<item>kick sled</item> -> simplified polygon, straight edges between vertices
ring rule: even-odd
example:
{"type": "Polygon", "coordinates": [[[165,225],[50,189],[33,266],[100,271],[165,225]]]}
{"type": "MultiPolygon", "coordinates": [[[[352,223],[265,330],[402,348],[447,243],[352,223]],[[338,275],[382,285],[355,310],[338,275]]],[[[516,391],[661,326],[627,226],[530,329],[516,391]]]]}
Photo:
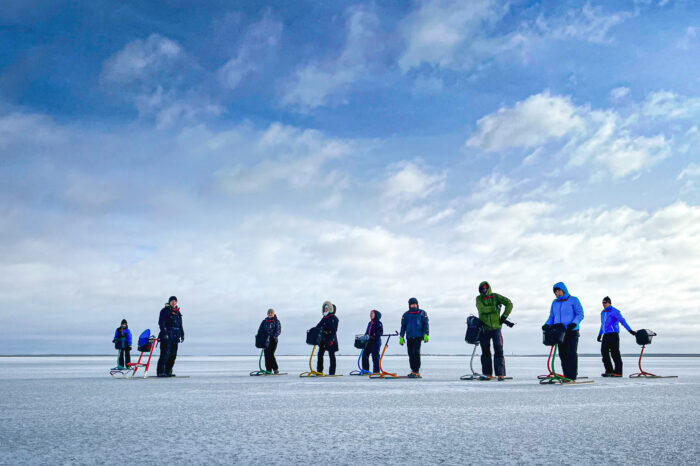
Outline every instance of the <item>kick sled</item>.
{"type": "Polygon", "coordinates": [[[382,365],[382,362],[391,337],[400,335],[397,330],[394,333],[386,335],[382,335],[382,337],[387,337],[384,347],[380,356],[379,362],[379,366],[380,372],[377,374],[373,374],[369,376],[369,379],[381,379],[385,380],[396,379],[414,379],[423,378],[419,376],[415,377],[404,376],[400,376],[395,373],[392,373],[385,370],[382,365]]]}
{"type": "Polygon", "coordinates": [[[465,341],[469,344],[473,345],[473,349],[470,360],[470,365],[471,374],[467,374],[460,377],[460,380],[465,381],[479,381],[502,380],[512,380],[512,377],[505,377],[498,379],[492,376],[488,376],[477,372],[473,369],[473,364],[475,353],[480,342],[481,336],[483,332],[483,323],[475,315],[470,315],[467,319],[467,332],[465,336],[465,341]]]}
{"type": "Polygon", "coordinates": [[[251,376],[272,376],[287,375],[287,373],[278,373],[276,374],[272,371],[263,370],[261,364],[265,349],[268,347],[270,339],[269,335],[262,333],[257,333],[255,339],[255,347],[261,349],[259,360],[259,370],[255,371],[252,371],[248,374],[251,376]]]}
{"type": "Polygon", "coordinates": [[[362,369],[361,364],[361,360],[368,341],[368,336],[363,334],[361,335],[356,335],[354,345],[356,348],[361,349],[357,362],[358,370],[354,370],[349,373],[349,375],[354,376],[367,376],[373,373],[362,369]]]}
{"type": "Polygon", "coordinates": [[[560,374],[556,373],[555,368],[555,362],[557,350],[557,345],[563,343],[566,335],[566,328],[561,324],[556,324],[548,329],[543,331],[543,345],[551,347],[547,364],[548,374],[538,376],[539,383],[544,385],[549,384],[575,385],[584,384],[591,384],[595,382],[591,380],[574,380],[567,378],[560,374]]]}
{"type": "Polygon", "coordinates": [[[300,373],[298,377],[341,377],[343,374],[337,375],[324,374],[313,369],[312,364],[313,358],[316,348],[321,343],[322,337],[321,329],[315,327],[307,331],[306,343],[313,346],[311,354],[309,360],[309,371],[300,373]]]}
{"type": "Polygon", "coordinates": [[[135,378],[137,371],[141,368],[143,368],[143,378],[149,378],[148,373],[153,353],[155,348],[159,341],[159,339],[150,334],[150,329],[146,329],[139,337],[138,344],[139,357],[136,363],[128,363],[125,368],[116,368],[110,370],[110,375],[115,378],[135,378]],[[145,360],[143,359],[145,354],[148,354],[145,360]]]}
{"type": "Polygon", "coordinates": [[[643,379],[672,378],[676,378],[679,376],[661,376],[644,371],[641,364],[645,348],[646,345],[651,344],[652,337],[658,335],[650,330],[647,329],[637,330],[635,337],[638,345],[642,346],[638,362],[639,372],[635,373],[629,375],[629,378],[636,379],[645,378],[643,379]]]}

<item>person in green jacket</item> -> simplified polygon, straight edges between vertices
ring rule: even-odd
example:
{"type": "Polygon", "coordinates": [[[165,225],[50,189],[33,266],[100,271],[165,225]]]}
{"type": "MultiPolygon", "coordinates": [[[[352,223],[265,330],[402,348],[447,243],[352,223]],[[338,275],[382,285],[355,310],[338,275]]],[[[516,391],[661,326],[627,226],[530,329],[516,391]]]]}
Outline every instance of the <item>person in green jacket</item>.
{"type": "Polygon", "coordinates": [[[510,314],[513,307],[511,300],[504,296],[492,292],[491,288],[488,282],[484,281],[479,284],[479,294],[476,298],[476,306],[478,310],[479,318],[482,321],[484,330],[481,337],[480,342],[482,353],[481,357],[482,369],[482,374],[488,377],[492,377],[495,367],[495,373],[499,380],[504,380],[506,375],[505,362],[503,347],[503,340],[501,330],[502,325],[510,314]],[[493,341],[494,353],[493,363],[490,349],[491,341],[493,341]],[[503,314],[500,313],[502,307],[504,307],[503,314]]]}

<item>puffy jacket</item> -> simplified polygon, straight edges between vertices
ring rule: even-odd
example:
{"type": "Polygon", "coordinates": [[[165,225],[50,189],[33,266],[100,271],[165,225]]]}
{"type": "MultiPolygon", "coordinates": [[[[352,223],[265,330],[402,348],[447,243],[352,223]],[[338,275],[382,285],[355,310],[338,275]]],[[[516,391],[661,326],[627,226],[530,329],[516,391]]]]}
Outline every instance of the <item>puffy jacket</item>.
{"type": "Polygon", "coordinates": [[[323,317],[316,327],[323,330],[322,344],[328,352],[334,352],[338,351],[338,345],[337,332],[339,320],[334,313],[333,314],[329,314],[323,317]]]}
{"type": "Polygon", "coordinates": [[[115,349],[125,349],[132,346],[132,335],[128,327],[123,329],[120,325],[115,331],[114,337],[115,343],[115,349]],[[124,339],[122,340],[122,336],[124,339]]]}
{"type": "Polygon", "coordinates": [[[276,315],[271,318],[268,317],[261,322],[258,332],[258,334],[262,333],[267,335],[271,338],[277,339],[281,333],[281,323],[276,315]]]}
{"type": "Polygon", "coordinates": [[[171,307],[170,304],[166,304],[164,308],[160,311],[159,320],[159,325],[160,331],[159,338],[166,334],[172,339],[177,340],[184,336],[184,329],[182,323],[182,315],[179,307],[171,307]]]}
{"type": "Polygon", "coordinates": [[[401,322],[401,327],[400,336],[410,338],[423,338],[424,335],[429,335],[429,320],[426,312],[419,308],[417,309],[410,309],[403,314],[401,322]]]}
{"type": "Polygon", "coordinates": [[[478,310],[479,318],[482,322],[486,330],[496,330],[502,327],[500,320],[500,308],[504,306],[503,316],[507,318],[512,311],[513,305],[510,299],[501,295],[492,292],[491,288],[488,282],[484,281],[479,286],[480,289],[485,284],[488,288],[486,295],[480,295],[476,297],[476,306],[478,310]]]}
{"type": "Polygon", "coordinates": [[[365,334],[369,336],[369,341],[367,344],[367,348],[377,347],[381,346],[381,337],[383,333],[383,325],[381,321],[381,312],[375,310],[375,319],[370,321],[367,326],[365,334]]]}
{"type": "Polygon", "coordinates": [[[619,333],[619,323],[621,323],[629,332],[631,329],[622,315],[619,310],[611,306],[607,306],[601,313],[601,326],[599,331],[599,335],[606,333],[619,333]]]}
{"type": "Polygon", "coordinates": [[[560,282],[553,286],[560,289],[565,293],[562,297],[557,297],[552,303],[550,310],[550,314],[546,324],[551,326],[557,323],[562,323],[566,328],[571,323],[576,324],[574,330],[579,330],[579,326],[584,317],[583,309],[578,298],[570,295],[564,283],[560,282]]]}

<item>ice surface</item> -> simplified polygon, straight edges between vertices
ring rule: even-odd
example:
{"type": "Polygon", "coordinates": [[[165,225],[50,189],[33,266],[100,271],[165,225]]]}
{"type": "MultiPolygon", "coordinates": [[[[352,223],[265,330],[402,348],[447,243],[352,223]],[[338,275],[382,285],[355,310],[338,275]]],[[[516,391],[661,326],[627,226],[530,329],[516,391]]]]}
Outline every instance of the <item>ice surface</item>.
{"type": "MultiPolygon", "coordinates": [[[[347,376],[331,379],[299,379],[298,373],[308,369],[308,357],[279,357],[281,369],[291,374],[279,377],[250,377],[247,372],[257,369],[257,357],[179,357],[174,371],[191,379],[113,380],[107,373],[116,358],[87,357],[83,358],[0,358],[0,414],[0,464],[132,464],[150,462],[165,464],[447,464],[492,463],[519,464],[697,464],[700,451],[700,358],[647,358],[644,369],[681,378],[649,380],[601,379],[602,364],[598,358],[580,358],[580,374],[594,377],[595,384],[569,387],[539,385],[535,377],[544,372],[546,358],[508,357],[508,373],[516,379],[505,382],[464,382],[457,379],[467,371],[468,357],[423,357],[422,380],[376,380],[347,376]]],[[[409,371],[406,357],[386,357],[385,368],[404,374],[409,371]]],[[[356,357],[339,357],[339,372],[347,373],[356,367],[356,357]]],[[[633,372],[637,360],[625,357],[625,373],[633,372]]]]}

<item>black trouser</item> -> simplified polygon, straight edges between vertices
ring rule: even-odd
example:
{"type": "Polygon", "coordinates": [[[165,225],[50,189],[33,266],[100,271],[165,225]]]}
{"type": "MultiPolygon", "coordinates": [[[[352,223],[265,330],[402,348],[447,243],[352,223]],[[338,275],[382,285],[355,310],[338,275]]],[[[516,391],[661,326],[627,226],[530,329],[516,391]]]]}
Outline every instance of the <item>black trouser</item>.
{"type": "Polygon", "coordinates": [[[264,351],[266,371],[271,372],[269,371],[274,371],[278,370],[277,362],[274,354],[276,350],[278,342],[276,338],[270,338],[269,343],[267,347],[264,351]]]}
{"type": "Polygon", "coordinates": [[[619,337],[619,333],[615,332],[616,333],[605,333],[602,338],[601,349],[602,358],[606,373],[622,374],[623,366],[622,360],[619,347],[620,342],[619,337]],[[614,363],[614,369],[611,360],[611,356],[614,363]]]}
{"type": "Polygon", "coordinates": [[[423,339],[421,336],[417,338],[407,338],[407,344],[410,366],[412,372],[419,373],[420,371],[421,363],[420,350],[423,339]]]}
{"type": "Polygon", "coordinates": [[[118,365],[123,367],[127,367],[127,366],[131,361],[130,357],[130,353],[131,347],[126,346],[128,347],[121,349],[120,350],[118,358],[118,365]]]}
{"type": "Polygon", "coordinates": [[[577,353],[577,349],[579,338],[579,330],[566,332],[564,343],[558,345],[559,356],[561,361],[564,377],[573,380],[577,378],[578,357],[577,353]]]}
{"type": "Polygon", "coordinates": [[[157,374],[159,375],[163,374],[167,375],[171,375],[174,364],[177,356],[178,346],[178,340],[173,338],[169,338],[166,340],[161,339],[160,344],[160,354],[157,366],[157,374]]]}
{"type": "MultiPolygon", "coordinates": [[[[323,372],[323,358],[326,351],[325,343],[321,343],[321,345],[319,345],[319,349],[317,361],[317,372],[323,372]]],[[[336,369],[336,360],[335,351],[329,351],[328,352],[330,363],[329,371],[329,375],[335,375],[336,369]]]]}
{"type": "Polygon", "coordinates": [[[362,356],[362,369],[369,372],[369,358],[371,354],[372,360],[373,372],[377,373],[380,372],[379,365],[379,355],[380,343],[371,342],[364,350],[362,356]]]}
{"type": "Polygon", "coordinates": [[[482,353],[481,357],[482,371],[482,375],[492,376],[494,367],[497,376],[505,376],[505,361],[503,349],[503,343],[502,334],[500,329],[496,329],[494,330],[484,330],[481,337],[480,342],[482,353]],[[490,343],[493,339],[494,355],[493,365],[490,347],[490,343]]]}

